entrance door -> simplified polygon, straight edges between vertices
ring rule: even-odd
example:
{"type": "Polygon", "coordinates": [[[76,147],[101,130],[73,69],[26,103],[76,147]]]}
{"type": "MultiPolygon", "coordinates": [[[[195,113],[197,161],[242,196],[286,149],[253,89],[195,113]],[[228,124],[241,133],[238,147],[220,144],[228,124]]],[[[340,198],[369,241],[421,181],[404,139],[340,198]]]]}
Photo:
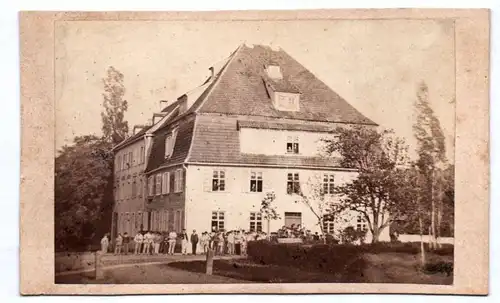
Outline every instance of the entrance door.
{"type": "Polygon", "coordinates": [[[294,224],[294,226],[301,224],[301,213],[299,212],[285,212],[285,226],[290,227],[294,224]]]}

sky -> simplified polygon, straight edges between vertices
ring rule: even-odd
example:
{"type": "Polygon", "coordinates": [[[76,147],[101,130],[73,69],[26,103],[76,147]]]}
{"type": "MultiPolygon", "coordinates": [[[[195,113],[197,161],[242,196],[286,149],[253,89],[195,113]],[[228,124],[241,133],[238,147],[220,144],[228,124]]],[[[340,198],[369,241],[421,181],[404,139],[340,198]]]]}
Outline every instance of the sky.
{"type": "Polygon", "coordinates": [[[410,155],[414,155],[415,141],[412,130],[414,119],[414,103],[418,84],[424,80],[428,85],[431,105],[440,121],[446,137],[447,159],[454,161],[455,109],[454,103],[455,89],[454,24],[449,20],[396,20],[322,20],[276,21],[82,21],[56,22],[56,147],[70,143],[75,135],[101,134],[101,122],[103,79],[109,66],[113,66],[123,73],[129,107],[125,117],[131,129],[135,124],[144,124],[160,106],[159,100],[173,100],[202,83],[209,75],[209,67],[222,61],[242,43],[267,45],[282,48],[363,114],[384,128],[391,128],[410,145],[410,155]]]}

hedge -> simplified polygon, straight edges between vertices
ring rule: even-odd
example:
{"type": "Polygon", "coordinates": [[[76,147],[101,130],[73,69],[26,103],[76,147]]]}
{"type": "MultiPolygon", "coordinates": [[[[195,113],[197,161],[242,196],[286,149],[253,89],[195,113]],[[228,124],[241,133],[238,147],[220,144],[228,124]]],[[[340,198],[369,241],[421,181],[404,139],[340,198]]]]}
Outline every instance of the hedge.
{"type": "MultiPolygon", "coordinates": [[[[351,271],[357,271],[356,268],[364,266],[364,262],[361,256],[364,253],[399,253],[416,254],[420,253],[420,243],[391,243],[383,242],[372,244],[357,245],[345,244],[335,244],[331,245],[325,244],[306,245],[302,244],[277,244],[263,240],[249,242],[247,252],[250,259],[257,263],[264,265],[273,265],[292,266],[308,270],[332,273],[343,273],[351,271]]],[[[432,252],[441,255],[453,255],[453,245],[443,245],[441,249],[432,252]]]]}

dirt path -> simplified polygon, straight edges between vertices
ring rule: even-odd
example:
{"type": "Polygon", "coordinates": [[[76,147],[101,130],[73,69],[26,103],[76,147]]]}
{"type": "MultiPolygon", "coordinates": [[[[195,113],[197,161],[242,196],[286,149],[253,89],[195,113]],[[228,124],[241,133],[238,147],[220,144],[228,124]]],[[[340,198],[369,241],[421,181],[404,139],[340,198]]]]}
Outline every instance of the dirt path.
{"type": "Polygon", "coordinates": [[[105,278],[101,281],[95,281],[92,272],[87,272],[76,274],[57,276],[56,283],[67,284],[187,284],[220,283],[249,283],[249,281],[244,281],[236,279],[213,275],[210,276],[202,273],[194,273],[169,267],[167,264],[135,264],[128,267],[109,269],[105,272],[105,278]]]}

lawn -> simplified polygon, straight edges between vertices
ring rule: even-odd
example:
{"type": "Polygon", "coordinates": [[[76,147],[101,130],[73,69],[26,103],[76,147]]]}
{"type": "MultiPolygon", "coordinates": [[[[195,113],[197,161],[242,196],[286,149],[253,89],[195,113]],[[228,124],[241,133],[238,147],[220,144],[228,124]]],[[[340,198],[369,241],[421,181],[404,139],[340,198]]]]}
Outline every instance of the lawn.
{"type": "MultiPolygon", "coordinates": [[[[295,266],[260,264],[250,260],[214,260],[214,274],[231,278],[262,283],[397,283],[420,284],[437,284],[448,285],[453,283],[453,276],[442,273],[426,273],[418,269],[418,255],[403,253],[384,252],[375,254],[365,253],[346,264],[343,269],[335,273],[300,269],[295,266]]],[[[196,273],[203,273],[205,269],[205,262],[200,261],[192,262],[173,262],[167,266],[196,273]]],[[[429,260],[435,261],[453,262],[453,256],[430,255],[429,260]]]]}

